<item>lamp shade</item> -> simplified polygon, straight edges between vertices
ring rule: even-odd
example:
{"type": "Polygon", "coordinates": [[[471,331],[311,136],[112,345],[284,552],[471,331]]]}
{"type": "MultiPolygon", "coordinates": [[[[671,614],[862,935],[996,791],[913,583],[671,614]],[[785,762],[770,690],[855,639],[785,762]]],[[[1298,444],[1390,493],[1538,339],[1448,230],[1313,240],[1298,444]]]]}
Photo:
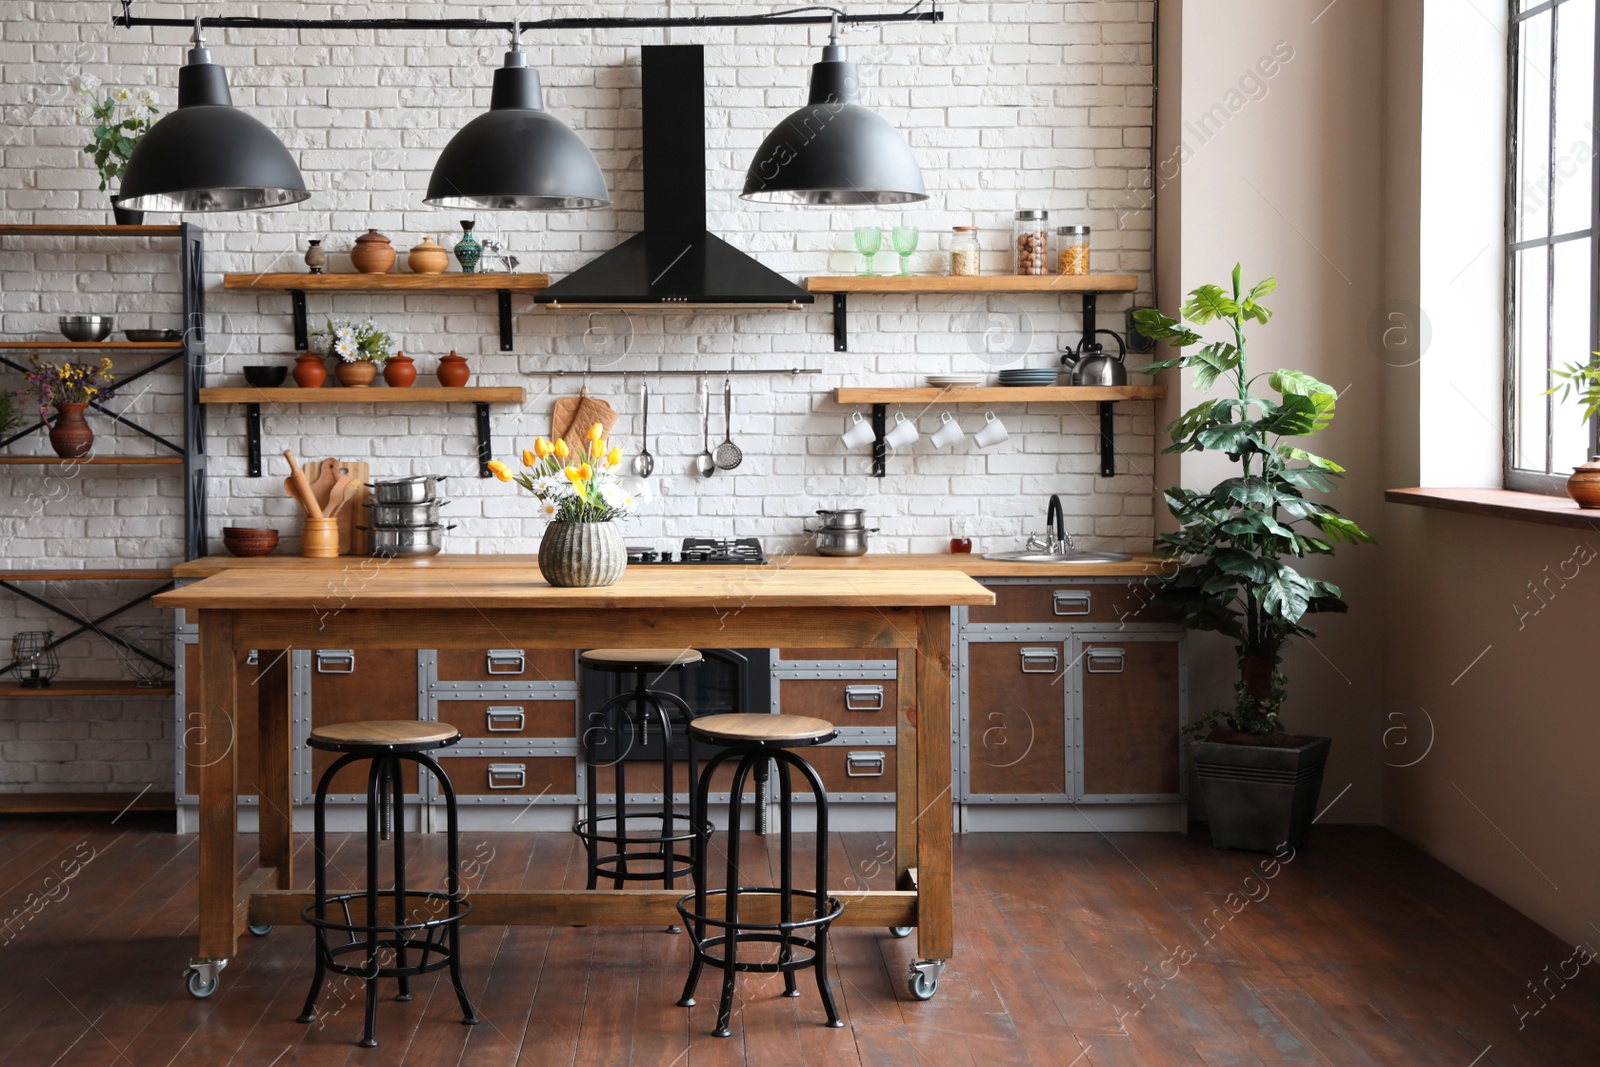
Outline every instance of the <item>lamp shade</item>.
{"type": "Polygon", "coordinates": [[[859,103],[859,76],[855,65],[845,60],[843,47],[831,44],[825,48],[823,60],[813,65],[809,103],[780,122],[762,143],[749,168],[741,197],[750,201],[827,206],[891,205],[928,200],[919,166],[907,142],[891,124],[859,103]]]}
{"type": "Polygon", "coordinates": [[[188,64],[179,71],[178,108],[158,121],[139,142],[128,161],[119,191],[118,206],[135,210],[165,212],[199,212],[256,210],[296,203],[310,198],[302,176],[289,151],[263,123],[232,107],[225,69],[212,61],[197,33],[196,47],[190,50],[188,64]]]}
{"type": "Polygon", "coordinates": [[[490,111],[475,118],[456,133],[442,151],[432,173],[424,202],[432,206],[471,209],[548,211],[600,208],[611,203],[605,180],[592,153],[574,131],[543,110],[538,73],[526,67],[525,54],[515,47],[506,56],[506,65],[495,72],[490,111]]]}

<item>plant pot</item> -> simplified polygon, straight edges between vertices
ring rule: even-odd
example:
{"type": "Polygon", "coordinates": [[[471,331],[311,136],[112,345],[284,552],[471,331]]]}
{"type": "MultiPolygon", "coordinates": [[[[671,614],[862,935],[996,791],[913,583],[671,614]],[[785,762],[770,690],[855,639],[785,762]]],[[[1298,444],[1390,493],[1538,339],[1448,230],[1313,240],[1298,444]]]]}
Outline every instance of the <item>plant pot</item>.
{"type": "Polygon", "coordinates": [[[383,370],[383,378],[391,388],[408,388],[414,384],[418,374],[413,360],[402,352],[390,358],[386,363],[383,370]]]}
{"type": "Polygon", "coordinates": [[[84,415],[87,403],[56,404],[57,414],[48,435],[52,448],[58,456],[65,458],[79,458],[88,454],[93,446],[94,434],[84,415]]]}
{"type": "Polygon", "coordinates": [[[1574,472],[1566,481],[1566,489],[1569,496],[1583,509],[1600,509],[1600,457],[1594,457],[1588,462],[1574,468],[1574,472]]]}
{"type": "Polygon", "coordinates": [[[292,375],[298,387],[305,388],[321,388],[328,377],[323,357],[312,353],[306,353],[298,356],[292,375]]]}
{"type": "Polygon", "coordinates": [[[421,242],[410,249],[407,262],[411,271],[416,274],[437,275],[446,272],[450,259],[450,252],[439,245],[430,237],[425,237],[421,242]]]}
{"type": "Polygon", "coordinates": [[[627,551],[620,527],[613,522],[577,523],[554,521],[547,526],[539,550],[539,571],[550,585],[561,587],[590,587],[611,585],[621,577],[627,566],[627,551]]]}
{"type": "Polygon", "coordinates": [[[1274,853],[1286,843],[1297,851],[1307,843],[1332,739],[1315,737],[1302,746],[1292,747],[1201,741],[1191,743],[1190,752],[1214,847],[1274,853]]]}
{"type": "Polygon", "coordinates": [[[354,362],[339,362],[335,368],[335,376],[342,386],[357,388],[370,387],[378,374],[378,364],[368,361],[363,360],[354,362]]]}
{"type": "Polygon", "coordinates": [[[464,357],[460,357],[454,350],[446,356],[441,358],[435,374],[442,386],[453,388],[465,387],[471,376],[470,369],[464,357]]]}
{"type": "Polygon", "coordinates": [[[359,273],[380,274],[386,273],[394,266],[396,254],[389,238],[374,230],[370,230],[356,240],[351,252],[351,263],[359,273]]]}
{"type": "Polygon", "coordinates": [[[119,207],[120,196],[114,196],[110,198],[115,224],[120,225],[142,225],[146,214],[142,211],[119,207]]]}

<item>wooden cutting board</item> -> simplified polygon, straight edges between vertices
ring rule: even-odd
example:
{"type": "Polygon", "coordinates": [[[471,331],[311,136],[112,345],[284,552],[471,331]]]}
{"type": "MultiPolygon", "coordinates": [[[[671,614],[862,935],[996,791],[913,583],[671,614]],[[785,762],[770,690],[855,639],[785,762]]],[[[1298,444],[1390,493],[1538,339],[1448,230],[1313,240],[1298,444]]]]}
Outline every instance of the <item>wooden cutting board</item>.
{"type": "Polygon", "coordinates": [[[367,510],[364,506],[368,498],[369,463],[362,461],[345,461],[329,459],[304,465],[304,470],[319,504],[325,511],[329,504],[328,495],[339,475],[349,475],[359,487],[338,515],[340,555],[368,555],[368,533],[356,527],[367,524],[367,510]]]}
{"type": "Polygon", "coordinates": [[[594,423],[601,423],[608,438],[619,417],[617,411],[606,401],[590,397],[586,388],[576,397],[565,397],[557,400],[552,410],[552,440],[564,439],[574,456],[586,456],[588,430],[594,423]]]}

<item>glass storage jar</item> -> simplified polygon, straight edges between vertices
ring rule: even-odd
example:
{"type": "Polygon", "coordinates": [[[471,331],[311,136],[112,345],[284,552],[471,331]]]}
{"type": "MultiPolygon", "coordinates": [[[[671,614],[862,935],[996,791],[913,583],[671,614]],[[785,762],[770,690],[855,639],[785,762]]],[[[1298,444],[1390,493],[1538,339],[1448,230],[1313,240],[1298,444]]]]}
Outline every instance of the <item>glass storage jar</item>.
{"type": "Polygon", "coordinates": [[[1015,271],[1017,275],[1042,275],[1048,273],[1048,253],[1049,239],[1048,212],[1043,210],[1025,209],[1016,212],[1014,226],[1015,271]]]}
{"type": "Polygon", "coordinates": [[[978,226],[957,226],[953,228],[950,255],[950,276],[975,276],[979,275],[980,248],[978,240],[978,226]]]}
{"type": "Polygon", "coordinates": [[[1063,275],[1086,275],[1090,273],[1090,226],[1062,226],[1057,229],[1058,239],[1058,272],[1063,275]]]}

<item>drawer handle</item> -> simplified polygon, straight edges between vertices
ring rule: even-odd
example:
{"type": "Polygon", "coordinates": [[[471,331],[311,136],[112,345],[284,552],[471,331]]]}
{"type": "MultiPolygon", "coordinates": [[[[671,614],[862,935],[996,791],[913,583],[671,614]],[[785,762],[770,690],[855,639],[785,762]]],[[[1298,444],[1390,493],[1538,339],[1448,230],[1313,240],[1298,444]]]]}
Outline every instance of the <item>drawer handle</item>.
{"type": "Polygon", "coordinates": [[[521,732],[525,726],[525,714],[522,706],[492,706],[486,710],[487,728],[488,732],[521,732]]]}
{"type": "Polygon", "coordinates": [[[884,753],[880,751],[848,752],[846,759],[846,775],[851,778],[882,777],[886,770],[886,758],[884,753]]]}
{"type": "Polygon", "coordinates": [[[523,650],[513,649],[492,649],[487,652],[487,673],[491,675],[513,675],[522,674],[526,667],[526,658],[523,650]]]}
{"type": "Polygon", "coordinates": [[[487,783],[489,789],[522,789],[526,784],[526,766],[522,764],[490,764],[487,768],[487,783]]]}
{"type": "Polygon", "coordinates": [[[353,650],[317,650],[315,658],[315,669],[318,674],[353,674],[355,660],[353,650]]]}
{"type": "Polygon", "coordinates": [[[1020,649],[1021,673],[1056,673],[1060,667],[1060,651],[1052,647],[1032,647],[1020,649]]]}
{"type": "Polygon", "coordinates": [[[878,711],[884,708],[884,687],[880,685],[866,685],[846,685],[844,691],[845,709],[849,711],[878,711]]]}
{"type": "Polygon", "coordinates": [[[1108,674],[1121,673],[1125,666],[1125,649],[1118,647],[1110,648],[1090,648],[1085,653],[1085,667],[1088,674],[1108,674]]]}
{"type": "Polygon", "coordinates": [[[1052,599],[1054,616],[1077,616],[1088,615],[1091,610],[1091,594],[1087,591],[1054,591],[1052,599]]]}

